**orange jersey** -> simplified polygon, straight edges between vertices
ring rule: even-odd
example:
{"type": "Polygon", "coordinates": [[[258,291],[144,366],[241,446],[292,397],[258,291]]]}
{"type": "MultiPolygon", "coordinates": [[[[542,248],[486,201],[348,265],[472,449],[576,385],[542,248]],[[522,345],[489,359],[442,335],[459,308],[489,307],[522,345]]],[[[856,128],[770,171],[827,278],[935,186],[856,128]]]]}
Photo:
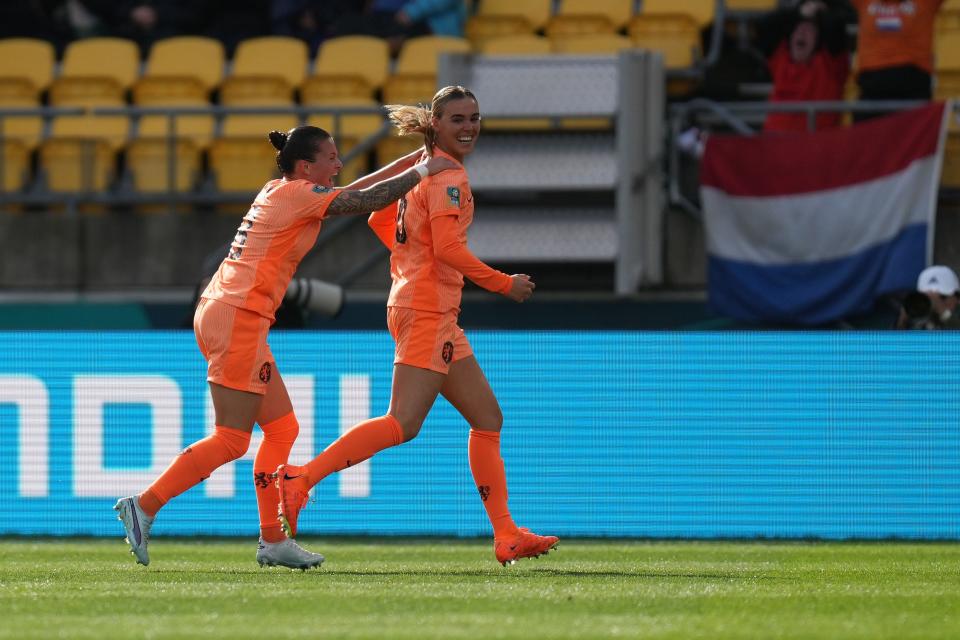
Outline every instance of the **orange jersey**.
{"type": "Polygon", "coordinates": [[[243,220],[231,245],[230,251],[202,295],[203,298],[218,300],[238,308],[248,310],[272,320],[293,275],[302,258],[313,246],[321,227],[321,222],[329,206],[340,191],[317,185],[305,180],[276,179],[267,183],[257,196],[243,220]]]}
{"type": "Polygon", "coordinates": [[[901,2],[885,0],[853,0],[859,19],[858,46],[858,71],[867,71],[898,66],[913,65],[931,73],[933,62],[933,37],[935,16],[944,0],[905,0],[901,2]]]}
{"type": "MultiPolygon", "coordinates": [[[[472,194],[465,169],[461,168],[426,177],[397,203],[371,217],[371,224],[391,250],[391,274],[393,282],[388,302],[389,307],[402,307],[434,312],[459,311],[464,275],[486,289],[502,293],[509,291],[512,281],[508,275],[490,268],[472,255],[466,247],[467,231],[473,219],[474,207],[472,194]],[[392,237],[378,229],[377,217],[395,216],[392,237]]],[[[455,159],[436,148],[433,155],[455,159]]]]}

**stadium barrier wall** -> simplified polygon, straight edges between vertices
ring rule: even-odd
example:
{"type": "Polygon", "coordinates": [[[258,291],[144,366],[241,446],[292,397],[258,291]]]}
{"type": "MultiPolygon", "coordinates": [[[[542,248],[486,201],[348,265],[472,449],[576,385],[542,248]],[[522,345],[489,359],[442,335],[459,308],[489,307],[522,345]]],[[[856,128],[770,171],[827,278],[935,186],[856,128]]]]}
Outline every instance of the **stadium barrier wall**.
{"type": "MultiPolygon", "coordinates": [[[[469,336],[505,413],[503,445],[513,513],[521,524],[560,535],[636,537],[772,537],[960,539],[960,459],[958,335],[947,333],[761,332],[700,333],[476,331],[469,336]]],[[[141,490],[183,446],[203,436],[212,421],[202,361],[190,332],[1,332],[0,341],[0,467],[0,535],[122,535],[111,507],[117,497],[141,490]]],[[[325,480],[300,520],[304,534],[488,535],[490,531],[466,463],[467,426],[449,405],[440,400],[417,439],[325,480]]],[[[391,381],[392,342],[385,332],[276,332],[270,342],[299,414],[302,431],[291,460],[302,462],[355,422],[386,411],[391,381]]],[[[251,479],[257,436],[245,458],[219,469],[207,481],[171,502],[159,516],[154,535],[256,535],[257,517],[251,479]]]]}

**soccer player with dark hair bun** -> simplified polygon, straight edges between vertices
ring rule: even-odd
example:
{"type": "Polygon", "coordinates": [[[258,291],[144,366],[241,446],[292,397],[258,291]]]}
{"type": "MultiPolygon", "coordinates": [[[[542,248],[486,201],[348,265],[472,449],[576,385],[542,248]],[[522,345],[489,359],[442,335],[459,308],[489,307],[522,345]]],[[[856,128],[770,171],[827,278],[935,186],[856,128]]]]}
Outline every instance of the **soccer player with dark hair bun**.
{"type": "Polygon", "coordinates": [[[258,563],[304,569],[320,565],[324,556],[304,550],[284,535],[277,520],[277,493],[270,475],[286,460],[300,429],[292,405],[267,340],[275,313],[303,256],[312,248],[325,218],[333,215],[366,214],[395,200],[429,175],[458,166],[451,159],[433,158],[417,165],[418,154],[410,154],[342,189],[333,188],[333,180],[343,166],[333,139],[324,129],[305,125],[286,132],[272,131],[269,136],[282,177],[268,182],[258,194],[239,227],[228,254],[202,294],[193,319],[197,343],[208,364],[208,379],[216,417],[214,433],[188,446],[142,494],[119,499],[115,507],[126,530],[127,539],[138,562],[147,566],[149,532],[158,511],[171,499],[203,481],[218,467],[242,456],[248,448],[254,423],[259,424],[265,436],[254,461],[254,480],[260,517],[261,537],[257,555],[258,563]]]}
{"type": "Polygon", "coordinates": [[[468,458],[478,493],[494,531],[496,560],[504,565],[549,552],[559,543],[556,536],[540,536],[516,525],[508,509],[506,476],[500,452],[500,434],[503,418],[499,404],[458,321],[464,275],[483,288],[520,303],[531,297],[535,285],[526,274],[507,275],[486,265],[468,250],[465,237],[473,218],[473,198],[463,160],[474,149],[480,130],[479,104],[472,91],[454,85],[441,89],[434,97],[430,108],[390,105],[387,110],[401,134],[423,134],[426,154],[434,159],[445,158],[456,163],[456,170],[424,180],[394,205],[371,215],[370,225],[391,252],[392,287],[388,303],[388,327],[396,343],[391,401],[386,415],[362,422],[336,440],[321,454],[304,466],[282,465],[277,471],[281,516],[287,535],[295,536],[298,514],[308,500],[308,490],[329,475],[367,459],[383,449],[414,439],[438,396],[442,394],[469,423],[468,458]]]}

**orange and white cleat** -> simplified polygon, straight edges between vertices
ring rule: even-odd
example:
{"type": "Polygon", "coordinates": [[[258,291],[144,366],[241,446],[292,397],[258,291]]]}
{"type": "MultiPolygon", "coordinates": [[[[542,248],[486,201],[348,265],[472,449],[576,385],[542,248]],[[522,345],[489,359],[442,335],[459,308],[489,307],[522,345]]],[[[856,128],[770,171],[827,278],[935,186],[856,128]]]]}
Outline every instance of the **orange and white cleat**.
{"type": "Polygon", "coordinates": [[[559,542],[559,538],[555,536],[542,536],[532,533],[528,528],[520,528],[516,535],[495,539],[494,549],[497,561],[505,566],[514,564],[517,560],[525,558],[535,558],[548,553],[556,548],[559,542]]]}
{"type": "Polygon", "coordinates": [[[309,489],[307,472],[305,467],[286,464],[281,464],[273,475],[279,494],[278,519],[286,536],[291,539],[296,536],[298,515],[301,510],[309,501],[309,489]]]}

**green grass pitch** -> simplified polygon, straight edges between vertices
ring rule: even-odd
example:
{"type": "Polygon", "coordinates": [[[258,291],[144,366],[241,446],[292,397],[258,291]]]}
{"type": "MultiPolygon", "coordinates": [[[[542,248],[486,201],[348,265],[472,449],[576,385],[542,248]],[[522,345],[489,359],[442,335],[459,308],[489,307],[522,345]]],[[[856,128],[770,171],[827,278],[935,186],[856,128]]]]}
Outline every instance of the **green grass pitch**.
{"type": "Polygon", "coordinates": [[[256,541],[156,539],[151,542],[151,566],[137,566],[121,540],[0,540],[0,638],[179,638],[284,640],[302,638],[870,638],[960,638],[960,544],[652,542],[562,541],[560,551],[504,569],[494,561],[490,542],[475,540],[360,540],[304,539],[303,545],[328,556],[323,568],[306,572],[258,567],[254,560],[256,541]]]}

